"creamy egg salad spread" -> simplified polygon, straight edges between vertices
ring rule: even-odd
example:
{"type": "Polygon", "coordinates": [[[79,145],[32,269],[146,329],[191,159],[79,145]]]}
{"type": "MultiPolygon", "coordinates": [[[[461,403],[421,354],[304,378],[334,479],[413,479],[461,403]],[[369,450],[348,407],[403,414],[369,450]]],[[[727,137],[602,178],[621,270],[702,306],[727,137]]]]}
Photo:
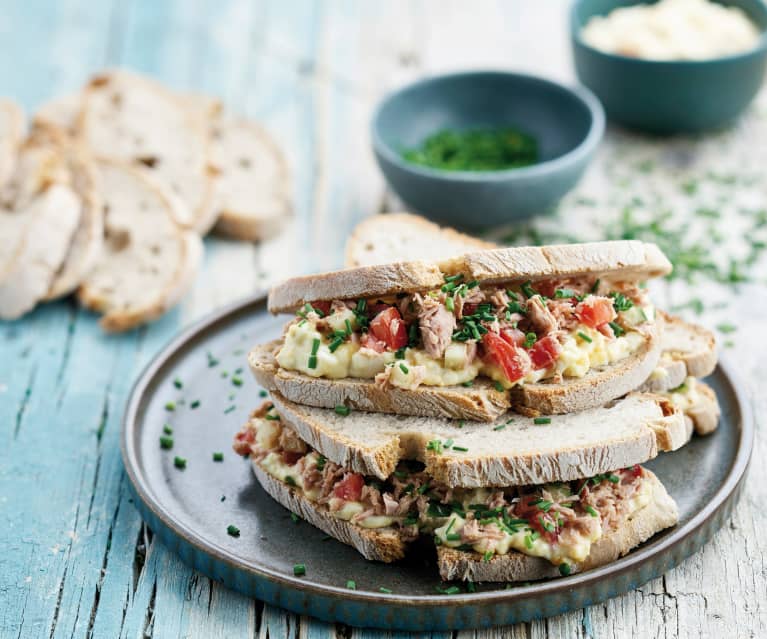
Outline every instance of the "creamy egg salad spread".
{"type": "Polygon", "coordinates": [[[301,440],[292,429],[282,424],[272,405],[266,402],[235,437],[234,448],[239,454],[250,455],[263,470],[327,511],[332,516],[365,528],[396,527],[407,541],[424,534],[433,535],[436,544],[480,554],[485,560],[514,551],[545,559],[559,566],[561,574],[569,574],[573,565],[584,561],[590,554],[592,545],[609,532],[617,529],[652,500],[653,483],[645,481],[643,467],[635,466],[583,480],[528,487],[452,489],[434,482],[417,462],[401,462],[395,472],[384,482],[354,473],[328,460],[301,440]]]}
{"type": "Polygon", "coordinates": [[[314,377],[375,379],[377,384],[415,390],[419,385],[436,386],[470,385],[479,375],[493,379],[499,391],[545,379],[584,376],[590,369],[615,363],[638,351],[646,343],[646,333],[655,322],[655,313],[643,289],[630,284],[587,279],[531,282],[505,288],[480,286],[477,281],[466,281],[462,275],[449,276],[440,290],[382,299],[337,300],[304,305],[285,332],[283,344],[276,357],[279,366],[314,377]]]}
{"type": "Polygon", "coordinates": [[[758,28],[741,9],[705,0],[661,0],[656,3],[616,8],[606,16],[593,16],[581,31],[582,39],[589,45],[604,52],[652,60],[703,60],[740,53],[755,48],[761,35],[758,28]]]}

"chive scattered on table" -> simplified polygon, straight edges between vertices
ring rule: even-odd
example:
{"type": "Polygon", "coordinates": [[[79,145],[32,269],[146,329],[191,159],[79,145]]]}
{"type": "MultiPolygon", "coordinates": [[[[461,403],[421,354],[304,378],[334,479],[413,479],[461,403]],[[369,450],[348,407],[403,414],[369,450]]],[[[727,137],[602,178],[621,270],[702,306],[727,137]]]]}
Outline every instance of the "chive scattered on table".
{"type": "Polygon", "coordinates": [[[222,452],[213,452],[212,457],[213,461],[216,462],[222,462],[224,459],[224,453],[222,452]]]}
{"type": "Polygon", "coordinates": [[[233,537],[239,537],[240,535],[240,529],[234,525],[228,525],[227,528],[227,534],[233,537]]]}
{"type": "Polygon", "coordinates": [[[179,456],[174,457],[174,466],[179,469],[185,469],[187,464],[187,460],[186,459],[179,456]]]}
{"type": "Polygon", "coordinates": [[[160,440],[160,445],[162,449],[168,450],[172,448],[174,441],[172,437],[168,436],[161,436],[159,442],[160,440]]]}
{"type": "Polygon", "coordinates": [[[534,424],[539,425],[550,424],[552,420],[551,419],[550,417],[537,417],[533,419],[534,424]]]}

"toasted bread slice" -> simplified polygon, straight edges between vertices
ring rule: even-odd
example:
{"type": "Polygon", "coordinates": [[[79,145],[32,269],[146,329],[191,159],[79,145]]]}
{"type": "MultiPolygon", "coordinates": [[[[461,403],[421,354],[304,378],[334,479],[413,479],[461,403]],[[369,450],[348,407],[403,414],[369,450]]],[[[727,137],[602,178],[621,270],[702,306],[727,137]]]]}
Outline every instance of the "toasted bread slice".
{"type": "Polygon", "coordinates": [[[366,219],[357,225],[347,240],[345,251],[345,268],[351,268],[384,264],[404,261],[413,256],[426,260],[439,261],[471,251],[498,248],[498,245],[462,233],[451,228],[439,226],[418,215],[403,212],[375,215],[366,219]]]}
{"type": "Polygon", "coordinates": [[[444,284],[444,277],[461,273],[469,280],[477,280],[482,284],[495,284],[563,277],[594,276],[632,281],[665,275],[671,271],[671,264],[656,245],[632,240],[537,247],[516,247],[477,251],[440,261],[412,261],[369,266],[293,278],[273,287],[269,293],[268,306],[272,313],[291,312],[308,302],[389,296],[404,292],[417,292],[436,288],[444,284]]]}
{"type": "Polygon", "coordinates": [[[686,418],[694,429],[695,433],[699,435],[707,435],[713,432],[718,426],[721,410],[715,393],[711,387],[694,377],[687,377],[681,385],[674,389],[660,393],[669,399],[676,408],[684,413],[686,418]]]}
{"type": "Polygon", "coordinates": [[[536,423],[535,418],[509,413],[489,424],[483,424],[433,418],[409,417],[358,412],[343,417],[332,410],[298,405],[274,391],[272,401],[285,423],[294,428],[299,437],[332,461],[359,473],[384,479],[392,473],[401,459],[421,460],[432,477],[450,487],[511,486],[577,479],[644,462],[655,457],[661,451],[675,450],[688,442],[691,433],[682,412],[674,408],[669,400],[658,395],[636,394],[607,406],[569,415],[552,417],[550,423],[536,423]],[[437,452],[429,442],[453,442],[453,446],[437,452]]]}
{"type": "Polygon", "coordinates": [[[201,233],[206,232],[213,223],[210,204],[213,174],[209,161],[210,130],[200,110],[187,108],[182,98],[148,78],[122,70],[113,70],[94,77],[84,91],[82,108],[76,124],[78,135],[95,156],[108,157],[145,167],[185,203],[185,218],[180,221],[201,233]]]}
{"type": "Polygon", "coordinates": [[[0,101],[0,188],[2,188],[6,180],[11,176],[16,160],[16,155],[24,138],[26,123],[25,115],[21,107],[14,101],[3,97],[0,101]]]}
{"type": "Polygon", "coordinates": [[[124,331],[156,318],[173,306],[190,283],[190,276],[198,267],[202,252],[201,239],[193,232],[182,228],[177,224],[178,214],[173,211],[181,204],[145,171],[116,161],[101,158],[97,163],[98,176],[104,194],[106,241],[102,255],[79,289],[78,298],[87,307],[104,314],[100,324],[107,331],[124,331]]]}
{"type": "MultiPolygon", "coordinates": [[[[586,561],[571,567],[573,573],[592,569],[609,563],[624,555],[659,532],[678,523],[678,510],[675,502],[655,475],[645,468],[647,480],[651,482],[653,489],[651,502],[636,512],[616,530],[611,530],[594,544],[586,561]]],[[[558,568],[544,559],[512,551],[505,555],[495,555],[486,562],[480,553],[462,551],[439,545],[437,552],[439,572],[443,580],[449,581],[456,580],[505,582],[530,581],[560,576],[558,568]]]]}
{"type": "Polygon", "coordinates": [[[216,168],[216,174],[213,205],[216,219],[215,232],[237,239],[254,242],[272,237],[280,231],[291,215],[290,179],[285,158],[279,147],[265,130],[249,119],[223,116],[213,122],[212,161],[216,168]]]}
{"type": "Polygon", "coordinates": [[[255,476],[266,492],[283,506],[334,538],[357,549],[366,559],[384,562],[393,562],[404,558],[407,545],[400,531],[390,527],[373,529],[364,528],[339,519],[330,515],[327,507],[310,501],[298,491],[272,476],[264,470],[254,460],[252,467],[255,476]]]}

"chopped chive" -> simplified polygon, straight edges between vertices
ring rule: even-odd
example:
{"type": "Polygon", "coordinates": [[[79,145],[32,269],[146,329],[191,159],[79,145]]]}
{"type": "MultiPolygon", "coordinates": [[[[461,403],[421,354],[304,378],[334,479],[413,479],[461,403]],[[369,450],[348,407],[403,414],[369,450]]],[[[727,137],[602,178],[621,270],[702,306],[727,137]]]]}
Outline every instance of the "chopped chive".
{"type": "Polygon", "coordinates": [[[427,443],[426,449],[434,451],[437,454],[441,454],[443,449],[443,443],[439,440],[432,440],[427,443]]]}
{"type": "Polygon", "coordinates": [[[445,306],[448,311],[453,312],[454,310],[454,301],[453,297],[447,297],[445,300],[445,306]]]}
{"type": "Polygon", "coordinates": [[[218,365],[220,363],[218,359],[213,356],[210,352],[206,352],[208,368],[209,367],[214,367],[218,365]]]}
{"type": "Polygon", "coordinates": [[[466,584],[466,588],[467,592],[472,593],[476,592],[476,586],[474,582],[472,581],[467,581],[466,584]]]}
{"type": "Polygon", "coordinates": [[[461,538],[461,534],[459,533],[446,533],[445,538],[449,541],[459,541],[461,538]]]}
{"type": "Polygon", "coordinates": [[[461,385],[465,387],[472,387],[473,385],[473,380],[468,380],[470,381],[463,382],[461,385]]]}
{"type": "Polygon", "coordinates": [[[608,481],[609,481],[616,484],[620,482],[620,478],[617,475],[613,474],[608,474],[606,477],[608,481]]]}
{"type": "Polygon", "coordinates": [[[336,414],[343,416],[347,416],[350,414],[351,410],[350,408],[344,405],[337,405],[334,409],[336,414]]]}
{"type": "Polygon", "coordinates": [[[507,425],[509,425],[514,422],[514,418],[511,418],[504,423],[507,425]]]}
{"type": "Polygon", "coordinates": [[[168,436],[161,436],[159,440],[161,448],[167,450],[172,449],[174,441],[172,437],[168,436]]]}
{"type": "Polygon", "coordinates": [[[166,435],[170,435],[173,433],[173,429],[172,428],[169,424],[165,424],[163,427],[163,431],[166,435]]]}
{"type": "Polygon", "coordinates": [[[537,335],[533,332],[528,332],[525,337],[525,340],[523,346],[528,349],[532,347],[536,343],[537,339],[537,335]]]}
{"type": "Polygon", "coordinates": [[[174,466],[179,469],[185,469],[187,464],[187,460],[184,458],[177,456],[174,459],[174,466]]]}
{"type": "Polygon", "coordinates": [[[353,580],[347,580],[346,584],[346,588],[352,590],[356,590],[356,582],[353,580]]]}
{"type": "Polygon", "coordinates": [[[384,587],[379,587],[379,591],[386,594],[391,594],[393,591],[391,589],[384,587]]]}
{"type": "Polygon", "coordinates": [[[305,564],[295,564],[293,567],[293,574],[296,576],[302,576],[306,574],[306,569],[305,564]]]}
{"type": "Polygon", "coordinates": [[[200,405],[200,400],[195,400],[191,402],[190,407],[192,409],[197,409],[200,405]]]}
{"type": "Polygon", "coordinates": [[[502,430],[506,428],[506,424],[501,424],[499,425],[494,427],[493,429],[494,431],[498,431],[502,430]]]}
{"type": "Polygon", "coordinates": [[[454,442],[453,439],[447,439],[443,444],[445,448],[450,449],[448,448],[452,447],[454,442]]]}
{"type": "Polygon", "coordinates": [[[222,371],[221,370],[220,377],[226,379],[229,375],[228,371],[224,371],[226,370],[222,371]]]}
{"type": "Polygon", "coordinates": [[[463,428],[465,424],[465,420],[459,420],[458,424],[458,428],[463,428]]]}
{"type": "Polygon", "coordinates": [[[567,576],[571,574],[571,566],[567,563],[563,563],[559,565],[559,571],[562,576],[567,576]]]}
{"type": "Polygon", "coordinates": [[[227,526],[227,534],[233,537],[239,537],[240,535],[240,530],[239,528],[231,524],[227,526]]]}
{"type": "Polygon", "coordinates": [[[593,343],[593,339],[583,332],[579,331],[577,334],[581,339],[589,343],[593,343]]]}
{"type": "Polygon", "coordinates": [[[527,281],[521,285],[521,289],[524,294],[527,298],[531,298],[539,294],[531,287],[531,281],[527,281]]]}
{"type": "Polygon", "coordinates": [[[228,414],[236,410],[236,406],[235,405],[231,405],[224,410],[224,414],[228,414]]]}
{"type": "MultiPolygon", "coordinates": [[[[417,491],[418,494],[423,494],[427,492],[430,488],[430,486],[428,482],[418,488],[417,491]]],[[[412,484],[407,485],[412,487],[412,484]]]]}
{"type": "Polygon", "coordinates": [[[400,360],[405,359],[406,346],[396,350],[395,353],[395,359],[400,360]]]}
{"type": "Polygon", "coordinates": [[[171,412],[175,410],[176,406],[175,402],[170,401],[166,403],[164,407],[166,411],[167,411],[171,412]]]}
{"type": "Polygon", "coordinates": [[[291,520],[295,523],[299,523],[300,519],[298,515],[296,513],[292,513],[291,511],[290,516],[291,520]]]}
{"type": "Polygon", "coordinates": [[[322,471],[324,468],[327,461],[327,459],[324,455],[320,454],[319,455],[316,464],[316,466],[317,470],[322,471]]]}
{"type": "Polygon", "coordinates": [[[483,558],[483,562],[487,563],[488,562],[492,559],[494,552],[489,550],[484,553],[483,558]]]}
{"type": "Polygon", "coordinates": [[[345,341],[343,337],[338,336],[331,341],[329,345],[329,352],[334,353],[345,341]]]}
{"type": "Polygon", "coordinates": [[[316,369],[317,367],[317,359],[316,355],[311,355],[308,359],[308,368],[312,369],[316,369]]]}
{"type": "Polygon", "coordinates": [[[461,591],[460,587],[454,585],[447,588],[443,588],[437,585],[435,588],[438,593],[449,595],[459,594],[461,591]]]}
{"type": "Polygon", "coordinates": [[[459,446],[453,446],[452,450],[460,452],[468,452],[468,448],[463,447],[459,446]]]}
{"type": "Polygon", "coordinates": [[[409,369],[408,368],[404,363],[400,363],[399,366],[400,370],[405,374],[407,374],[409,373],[409,369]]]}
{"type": "Polygon", "coordinates": [[[284,479],[285,483],[291,486],[295,487],[297,484],[295,480],[292,476],[288,475],[286,475],[284,479]]]}
{"type": "Polygon", "coordinates": [[[723,323],[716,326],[717,329],[724,334],[729,334],[734,332],[738,329],[735,325],[727,323],[723,323]]]}
{"type": "Polygon", "coordinates": [[[551,419],[550,417],[537,417],[533,419],[534,424],[539,425],[550,424],[552,420],[551,419]]]}
{"type": "Polygon", "coordinates": [[[314,338],[312,344],[311,355],[316,355],[319,349],[321,343],[319,338],[314,338]]]}
{"type": "Polygon", "coordinates": [[[262,390],[259,391],[259,397],[261,397],[263,398],[268,396],[268,392],[267,391],[262,389],[262,390]]]}
{"type": "Polygon", "coordinates": [[[597,512],[592,506],[588,505],[584,508],[588,514],[593,517],[597,517],[598,515],[598,510],[597,512]]]}
{"type": "Polygon", "coordinates": [[[566,288],[562,289],[555,289],[555,299],[566,299],[575,297],[576,295],[575,291],[571,289],[566,288]]]}
{"type": "Polygon", "coordinates": [[[216,462],[222,462],[224,459],[224,453],[222,452],[213,452],[212,457],[213,461],[216,462]]]}
{"type": "Polygon", "coordinates": [[[175,378],[173,381],[173,385],[178,389],[182,389],[183,388],[183,384],[181,380],[179,378],[175,378]]]}
{"type": "Polygon", "coordinates": [[[619,337],[625,334],[626,331],[620,325],[613,321],[609,322],[609,324],[612,329],[616,337],[619,337]]]}
{"type": "Polygon", "coordinates": [[[594,294],[598,291],[601,280],[597,279],[591,288],[590,293],[594,294]]]}
{"type": "Polygon", "coordinates": [[[495,389],[499,392],[503,392],[506,390],[505,389],[501,383],[502,382],[500,382],[496,380],[494,383],[494,385],[495,389]]]}
{"type": "Polygon", "coordinates": [[[242,386],[243,382],[242,378],[238,377],[232,377],[231,381],[234,386],[238,387],[242,386]]]}
{"type": "Polygon", "coordinates": [[[224,495],[222,495],[220,499],[220,502],[224,502],[226,500],[226,496],[224,495]]]}

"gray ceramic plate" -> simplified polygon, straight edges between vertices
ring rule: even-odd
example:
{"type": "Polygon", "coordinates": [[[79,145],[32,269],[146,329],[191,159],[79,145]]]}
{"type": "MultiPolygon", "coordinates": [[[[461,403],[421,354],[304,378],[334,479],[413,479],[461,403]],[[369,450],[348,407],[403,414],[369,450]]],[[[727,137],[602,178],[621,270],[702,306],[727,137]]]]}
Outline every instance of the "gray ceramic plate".
{"type": "Polygon", "coordinates": [[[663,455],[647,465],[656,472],[680,507],[680,525],[659,535],[624,558],[602,568],[574,576],[508,589],[499,584],[479,586],[476,593],[440,594],[432,547],[424,545],[409,562],[393,565],[366,562],[355,550],[331,539],[303,521],[293,522],[288,512],[266,495],[251,475],[249,462],[230,451],[232,436],[260,400],[258,388],[248,372],[244,356],[251,345],[277,336],[285,319],[267,315],[264,298],[260,296],[220,311],[187,330],[156,357],[135,385],[124,418],[122,444],[124,462],[143,517],[160,539],[198,570],[243,593],[296,612],[353,625],[410,630],[455,629],[505,624],[553,615],[609,598],[638,586],[681,562],[710,538],[730,514],[740,492],[752,448],[753,428],[748,406],[739,393],[728,368],[720,366],[710,379],[724,411],[719,431],[707,438],[696,438],[679,452],[663,455]],[[166,423],[173,428],[173,450],[162,450],[159,441],[166,423]],[[307,575],[294,578],[293,565],[305,563],[307,575]],[[188,460],[183,471],[174,466],[175,455],[188,460]],[[237,539],[226,533],[230,523],[242,531],[237,539]],[[213,452],[224,452],[224,462],[212,461],[213,452]],[[357,591],[346,590],[347,579],[356,581],[357,591]]]}

